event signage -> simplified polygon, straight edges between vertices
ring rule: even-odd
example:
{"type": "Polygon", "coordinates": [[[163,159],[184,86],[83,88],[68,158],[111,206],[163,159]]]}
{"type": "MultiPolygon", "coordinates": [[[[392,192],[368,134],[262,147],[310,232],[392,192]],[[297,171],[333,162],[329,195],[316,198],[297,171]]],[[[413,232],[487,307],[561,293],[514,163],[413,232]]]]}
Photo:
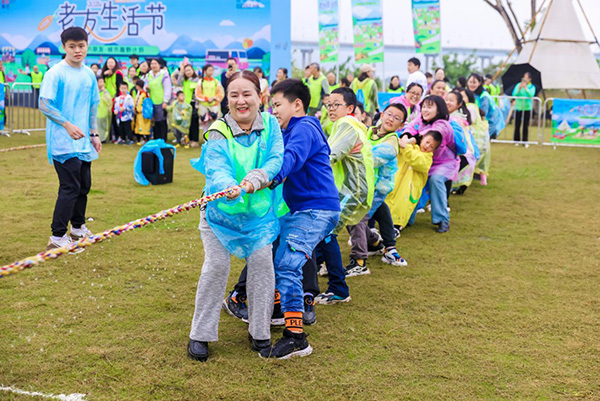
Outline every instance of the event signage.
{"type": "Polygon", "coordinates": [[[354,40],[355,62],[372,64],[377,63],[383,63],[384,59],[383,54],[383,30],[381,0],[352,0],[352,10],[353,22],[354,40]]]}
{"type": "Polygon", "coordinates": [[[319,43],[320,63],[337,63],[339,50],[339,28],[338,5],[338,0],[319,0],[319,43]]]}
{"type": "Polygon", "coordinates": [[[558,143],[579,144],[587,144],[600,145],[600,100],[562,99],[555,99],[553,103],[552,114],[552,142],[558,143]]]}
{"type": "MultiPolygon", "coordinates": [[[[103,64],[108,57],[114,56],[124,70],[129,63],[129,55],[136,54],[140,59],[161,56],[171,70],[178,68],[184,58],[199,69],[209,61],[218,72],[226,67],[227,57],[235,58],[242,68],[262,67],[266,71],[270,70],[271,54],[272,0],[218,0],[218,8],[212,0],[183,1],[173,0],[74,0],[63,1],[29,0],[25,1],[11,1],[0,11],[0,47],[8,82],[30,82],[30,78],[18,71],[38,65],[42,73],[61,60],[64,53],[60,40],[60,34],[64,29],[74,26],[83,27],[89,34],[89,51],[85,62],[89,65],[96,63],[103,64]]],[[[277,38],[278,42],[286,38],[277,38]]]]}
{"type": "Polygon", "coordinates": [[[416,52],[423,54],[439,54],[441,50],[440,6],[439,0],[412,0],[412,8],[413,24],[416,52]]]}

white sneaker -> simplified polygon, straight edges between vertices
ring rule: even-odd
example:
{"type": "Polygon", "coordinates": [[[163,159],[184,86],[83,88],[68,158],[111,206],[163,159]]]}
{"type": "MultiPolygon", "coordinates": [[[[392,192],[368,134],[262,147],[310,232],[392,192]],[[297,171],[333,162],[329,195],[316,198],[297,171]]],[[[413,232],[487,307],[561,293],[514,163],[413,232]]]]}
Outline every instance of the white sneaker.
{"type": "Polygon", "coordinates": [[[318,272],[318,275],[321,276],[328,276],[328,271],[325,262],[323,262],[322,264],[321,262],[320,268],[318,272]]]}
{"type": "Polygon", "coordinates": [[[75,241],[81,240],[81,239],[89,237],[93,235],[93,234],[84,224],[79,228],[74,228],[72,227],[69,235],[72,240],[75,241]]]}
{"type": "Polygon", "coordinates": [[[425,208],[425,209],[427,212],[431,212],[431,204],[428,204],[425,208]]]}
{"type": "Polygon", "coordinates": [[[515,147],[517,147],[521,145],[519,143],[515,143],[515,147]]]}
{"type": "Polygon", "coordinates": [[[425,213],[425,209],[424,208],[420,208],[418,209],[417,209],[416,213],[419,214],[425,213]]]}
{"type": "Polygon", "coordinates": [[[526,143],[524,146],[525,148],[529,148],[529,144],[526,143]]]}
{"type": "MultiPolygon", "coordinates": [[[[51,236],[47,245],[46,250],[50,250],[70,246],[73,242],[71,238],[65,234],[64,236],[59,239],[55,239],[57,238],[51,236]]],[[[70,253],[75,254],[83,252],[86,248],[81,248],[70,251],[70,253]]]]}
{"type": "Polygon", "coordinates": [[[396,249],[391,249],[384,254],[381,260],[385,263],[390,264],[393,266],[407,266],[407,264],[406,260],[401,257],[398,253],[396,249]]]}

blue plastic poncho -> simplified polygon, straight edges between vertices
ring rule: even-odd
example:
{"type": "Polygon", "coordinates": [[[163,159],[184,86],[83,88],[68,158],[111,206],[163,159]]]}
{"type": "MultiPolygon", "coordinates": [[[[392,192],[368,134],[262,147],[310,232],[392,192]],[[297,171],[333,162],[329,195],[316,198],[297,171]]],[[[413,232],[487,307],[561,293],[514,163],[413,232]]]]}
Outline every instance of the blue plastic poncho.
{"type": "MultiPolygon", "coordinates": [[[[375,190],[372,205],[368,214],[370,218],[381,205],[382,205],[389,193],[393,191],[395,182],[395,175],[398,170],[397,147],[395,148],[385,137],[378,141],[371,140],[372,145],[373,163],[375,171],[375,190]]],[[[397,142],[397,137],[394,133],[391,138],[397,142]]],[[[372,139],[370,135],[369,139],[372,139]]]]}
{"type": "Polygon", "coordinates": [[[489,124],[489,133],[491,138],[495,138],[505,127],[505,120],[502,112],[491,97],[486,91],[483,91],[482,94],[476,97],[476,103],[479,108],[485,113],[485,117],[489,124]]]}
{"type": "MultiPolygon", "coordinates": [[[[206,195],[216,193],[238,184],[249,170],[260,169],[266,173],[271,181],[279,171],[283,161],[283,141],[281,131],[275,117],[263,112],[264,129],[260,132],[253,132],[247,135],[241,135],[226,139],[210,139],[202,147],[201,158],[192,160],[192,166],[206,177],[205,188],[206,195]],[[247,158],[252,157],[254,165],[241,171],[237,159],[247,158]],[[229,141],[237,141],[238,145],[232,147],[229,141]],[[233,152],[247,152],[243,157],[233,152]]],[[[279,221],[277,215],[282,200],[281,191],[273,191],[267,188],[251,194],[243,194],[235,200],[221,198],[208,204],[206,210],[206,219],[212,230],[224,247],[232,254],[242,260],[257,250],[273,242],[279,234],[279,221]],[[232,210],[237,205],[239,210],[232,210]]]]}
{"type": "Polygon", "coordinates": [[[158,159],[159,163],[159,170],[160,174],[164,174],[164,158],[161,152],[161,148],[169,148],[173,149],[173,154],[175,159],[176,148],[172,145],[164,143],[166,142],[162,139],[158,139],[156,140],[151,140],[149,141],[141,147],[135,159],[134,164],[134,175],[135,179],[139,184],[147,186],[151,183],[146,179],[146,178],[142,171],[142,153],[152,153],[156,155],[158,159]]]}

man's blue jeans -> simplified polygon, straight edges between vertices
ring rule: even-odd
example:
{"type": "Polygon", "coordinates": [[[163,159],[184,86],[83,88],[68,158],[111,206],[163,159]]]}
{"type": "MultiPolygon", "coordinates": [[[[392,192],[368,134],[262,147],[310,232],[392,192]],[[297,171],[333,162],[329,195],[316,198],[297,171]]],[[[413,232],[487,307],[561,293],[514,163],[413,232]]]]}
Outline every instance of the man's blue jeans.
{"type": "Polygon", "coordinates": [[[302,267],[311,256],[315,247],[334,229],[338,222],[340,215],[339,211],[311,209],[298,211],[280,218],[281,229],[279,246],[276,252],[274,263],[275,269],[276,287],[281,295],[281,308],[284,313],[289,311],[304,312],[304,305],[302,279],[302,267]]]}

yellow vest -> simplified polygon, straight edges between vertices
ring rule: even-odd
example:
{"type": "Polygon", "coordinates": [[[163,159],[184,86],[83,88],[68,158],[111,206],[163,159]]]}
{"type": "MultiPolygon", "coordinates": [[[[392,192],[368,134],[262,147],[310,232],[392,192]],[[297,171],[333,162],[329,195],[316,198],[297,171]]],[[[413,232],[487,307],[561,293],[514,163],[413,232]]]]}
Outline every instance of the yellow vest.
{"type": "Polygon", "coordinates": [[[311,97],[310,104],[309,102],[309,107],[314,108],[318,108],[321,101],[322,83],[326,78],[321,74],[315,79],[312,75],[308,80],[308,85],[311,97]]]}
{"type": "Polygon", "coordinates": [[[37,73],[31,71],[31,75],[32,83],[33,88],[38,89],[40,88],[42,80],[43,80],[43,73],[38,71],[37,73]]]}

